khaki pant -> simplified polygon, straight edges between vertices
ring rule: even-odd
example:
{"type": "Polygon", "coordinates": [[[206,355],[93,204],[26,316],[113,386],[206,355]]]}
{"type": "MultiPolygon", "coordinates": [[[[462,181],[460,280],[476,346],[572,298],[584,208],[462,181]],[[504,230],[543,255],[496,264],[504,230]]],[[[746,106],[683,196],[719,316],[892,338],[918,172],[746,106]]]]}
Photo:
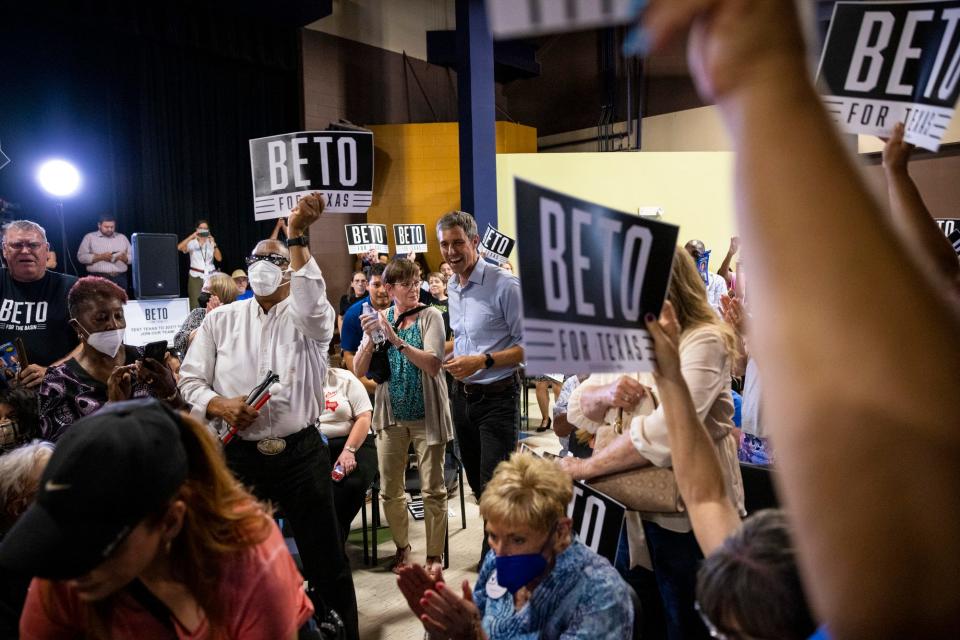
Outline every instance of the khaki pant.
{"type": "Polygon", "coordinates": [[[442,556],[448,516],[447,509],[447,496],[443,472],[445,444],[427,445],[424,421],[401,422],[386,428],[377,434],[377,449],[381,479],[381,495],[383,499],[383,509],[395,543],[399,550],[409,545],[409,517],[406,506],[405,487],[405,471],[407,466],[409,446],[412,442],[417,458],[424,507],[427,547],[427,556],[442,556]]]}
{"type": "Polygon", "coordinates": [[[190,309],[193,310],[199,306],[198,299],[205,281],[203,278],[194,277],[191,274],[188,278],[188,294],[190,305],[190,309]]]}

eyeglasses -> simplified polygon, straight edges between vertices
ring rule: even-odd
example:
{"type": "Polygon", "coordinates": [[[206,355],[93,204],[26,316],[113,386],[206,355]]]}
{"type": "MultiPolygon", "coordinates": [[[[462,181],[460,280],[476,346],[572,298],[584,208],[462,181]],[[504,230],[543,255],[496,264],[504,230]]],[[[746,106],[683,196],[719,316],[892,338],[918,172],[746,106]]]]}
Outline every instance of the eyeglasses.
{"type": "Polygon", "coordinates": [[[735,640],[726,633],[720,630],[707,616],[702,609],[698,601],[694,601],[695,609],[704,625],[707,629],[711,638],[714,638],[718,640],[735,640]]]}
{"type": "Polygon", "coordinates": [[[264,255],[259,255],[257,254],[248,256],[244,259],[248,267],[259,261],[267,261],[277,266],[283,266],[289,263],[289,259],[285,256],[275,253],[271,253],[264,255]]]}
{"type": "Polygon", "coordinates": [[[413,280],[413,281],[401,283],[397,283],[393,286],[402,287],[406,289],[419,288],[423,282],[420,280],[413,280]]]}
{"type": "Polygon", "coordinates": [[[40,250],[47,243],[39,242],[31,242],[19,241],[21,242],[4,243],[4,246],[14,251],[19,252],[26,248],[33,252],[40,250]]]}

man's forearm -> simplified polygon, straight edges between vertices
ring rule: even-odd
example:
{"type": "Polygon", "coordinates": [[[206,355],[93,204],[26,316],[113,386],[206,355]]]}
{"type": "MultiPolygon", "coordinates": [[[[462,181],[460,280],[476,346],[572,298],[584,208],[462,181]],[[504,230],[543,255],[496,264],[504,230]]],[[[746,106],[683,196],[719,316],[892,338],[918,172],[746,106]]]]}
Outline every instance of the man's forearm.
{"type": "Polygon", "coordinates": [[[524,351],[522,345],[515,345],[501,351],[491,353],[494,360],[494,366],[499,367],[516,366],[523,362],[524,356],[524,351]]]}
{"type": "Polygon", "coordinates": [[[226,399],[221,396],[216,396],[208,402],[206,410],[206,417],[210,420],[216,419],[222,417],[222,402],[226,399]]]}

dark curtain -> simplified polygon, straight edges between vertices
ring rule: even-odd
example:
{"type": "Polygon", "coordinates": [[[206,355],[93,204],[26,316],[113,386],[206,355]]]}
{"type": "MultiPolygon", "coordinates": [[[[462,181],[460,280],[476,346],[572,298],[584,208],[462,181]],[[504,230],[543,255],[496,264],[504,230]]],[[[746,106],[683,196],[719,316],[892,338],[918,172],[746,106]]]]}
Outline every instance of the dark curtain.
{"type": "MultiPolygon", "coordinates": [[[[34,178],[38,164],[48,157],[64,157],[79,167],[84,180],[81,192],[64,202],[67,245],[73,259],[82,234],[95,229],[98,214],[109,211],[117,215],[119,231],[176,233],[179,239],[193,231],[196,219],[207,218],[224,257],[223,270],[238,268],[254,243],[269,234],[273,223],[254,223],[248,139],[300,129],[301,118],[298,29],[213,9],[200,2],[129,3],[109,12],[96,2],[39,2],[5,3],[0,12],[0,146],[13,162],[0,172],[0,198],[20,204],[22,210],[5,216],[31,218],[43,224],[59,256],[61,271],[65,264],[53,200],[42,192],[34,178]]],[[[186,283],[186,257],[181,261],[181,280],[186,283]]]]}

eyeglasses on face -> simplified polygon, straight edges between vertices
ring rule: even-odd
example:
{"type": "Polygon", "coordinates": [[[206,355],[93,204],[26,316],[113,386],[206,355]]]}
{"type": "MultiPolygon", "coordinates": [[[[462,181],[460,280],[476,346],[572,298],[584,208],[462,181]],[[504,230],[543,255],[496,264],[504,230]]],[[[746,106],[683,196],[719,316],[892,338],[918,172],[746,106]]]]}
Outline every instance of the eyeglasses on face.
{"type": "Polygon", "coordinates": [[[14,251],[19,252],[25,249],[25,248],[32,252],[36,252],[46,245],[46,243],[40,242],[35,242],[17,241],[19,242],[4,243],[4,247],[8,248],[14,251]]]}
{"type": "Polygon", "coordinates": [[[397,283],[393,286],[400,287],[407,289],[418,288],[421,286],[422,282],[421,280],[413,280],[407,282],[397,283]]]}
{"type": "Polygon", "coordinates": [[[289,263],[289,259],[285,256],[275,253],[270,253],[265,255],[255,254],[246,257],[245,262],[248,267],[259,261],[267,261],[277,266],[284,266],[289,263]]]}

